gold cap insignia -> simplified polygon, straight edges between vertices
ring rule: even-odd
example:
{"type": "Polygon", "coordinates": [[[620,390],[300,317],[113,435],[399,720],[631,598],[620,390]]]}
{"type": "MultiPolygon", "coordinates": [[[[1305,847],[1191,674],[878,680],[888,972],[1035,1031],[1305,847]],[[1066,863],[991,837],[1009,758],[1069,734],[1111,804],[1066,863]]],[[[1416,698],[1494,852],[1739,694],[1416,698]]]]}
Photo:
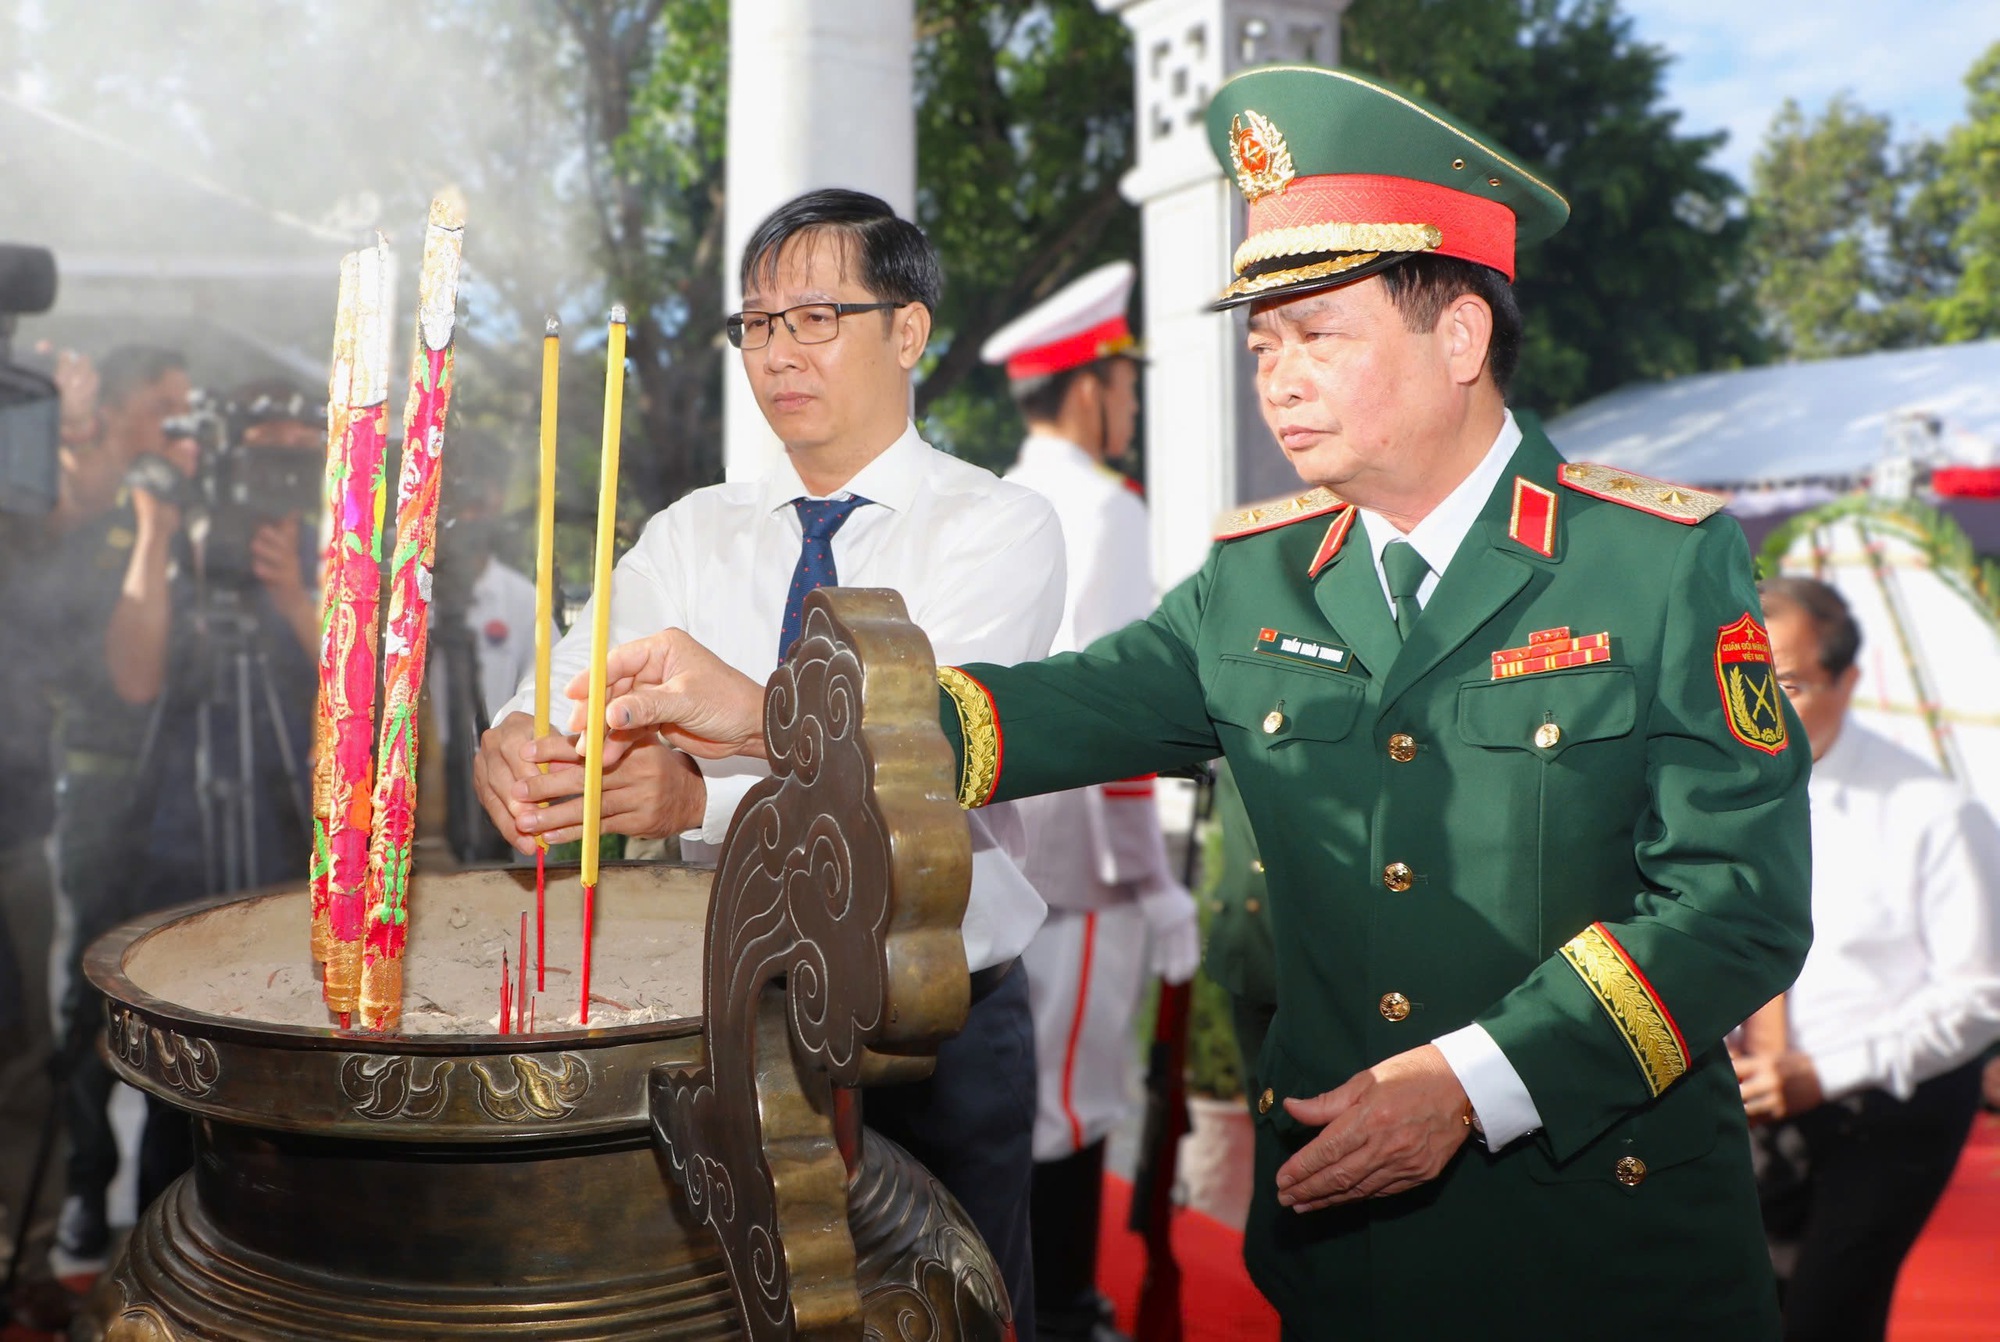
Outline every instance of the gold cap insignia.
{"type": "Polygon", "coordinates": [[[1253,203],[1265,196],[1282,192],[1296,174],[1290,153],[1282,134],[1268,119],[1253,110],[1246,109],[1240,116],[1232,117],[1229,142],[1232,171],[1246,201],[1253,203]]]}

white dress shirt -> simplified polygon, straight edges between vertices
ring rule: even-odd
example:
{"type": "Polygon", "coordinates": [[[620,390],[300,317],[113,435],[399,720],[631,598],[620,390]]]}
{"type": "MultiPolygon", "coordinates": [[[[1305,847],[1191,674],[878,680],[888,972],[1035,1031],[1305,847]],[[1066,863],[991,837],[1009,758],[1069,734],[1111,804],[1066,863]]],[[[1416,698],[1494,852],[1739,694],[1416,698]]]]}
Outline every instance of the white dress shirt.
{"type": "MultiPolygon", "coordinates": [[[[1359,510],[1385,600],[1394,608],[1382,562],[1383,551],[1393,540],[1407,540],[1431,567],[1418,592],[1419,605],[1428,603],[1442,576],[1490,498],[1523,438],[1511,412],[1505,412],[1502,426],[1492,446],[1471,473],[1406,535],[1381,515],[1364,508],[1359,510]]],[[[1433,1040],[1463,1087],[1477,1117],[1487,1145],[1496,1150],[1541,1126],[1538,1109],[1518,1072],[1483,1027],[1474,1023],[1433,1040]]]]}
{"type": "MultiPolygon", "coordinates": [[[[1043,497],[929,447],[911,425],[841,491],[865,498],[830,541],[840,584],[897,589],[941,664],[981,661],[1011,664],[1045,657],[1062,615],[1065,579],[1063,538],[1056,516],[1043,497]]],[[[731,482],[693,491],[653,518],[613,571],[610,639],[615,645],[671,627],[683,628],[729,664],[762,683],[777,665],[785,601],[802,548],[803,531],[792,500],[812,496],[786,456],[761,479],[731,482]]],[[[963,928],[969,967],[976,970],[1010,960],[1027,946],[1046,909],[1008,854],[1026,847],[1017,814],[1004,805],[969,815],[974,831],[974,877],[963,928]]],[[[707,807],[702,825],[681,835],[684,859],[711,861],[743,796],[769,771],[762,760],[697,761],[706,779],[707,807]]],[[[589,663],[589,608],[551,657],[556,694],[589,663]]],[[[532,674],[501,713],[532,709],[532,674]]]]}
{"type": "Polygon", "coordinates": [[[1812,948],[1786,1002],[1791,1047],[1810,1056],[1826,1099],[1830,1100],[1875,1087],[1907,1100],[1917,1085],[1969,1061],[2000,1034],[2000,836],[1989,813],[1927,762],[1849,718],[1824,756],[1814,763],[1808,788],[1812,811],[1812,948]]]}

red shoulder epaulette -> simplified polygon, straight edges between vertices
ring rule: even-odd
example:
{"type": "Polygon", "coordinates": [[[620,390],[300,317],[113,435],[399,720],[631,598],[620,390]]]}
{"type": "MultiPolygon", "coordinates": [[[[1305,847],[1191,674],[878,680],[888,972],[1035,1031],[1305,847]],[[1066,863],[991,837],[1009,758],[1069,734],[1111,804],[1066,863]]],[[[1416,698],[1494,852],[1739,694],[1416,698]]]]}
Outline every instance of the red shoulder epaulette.
{"type": "Polygon", "coordinates": [[[1217,522],[1214,537],[1217,541],[1236,539],[1326,514],[1345,505],[1345,501],[1325,487],[1318,487],[1300,495],[1258,503],[1224,514],[1217,522]]]}
{"type": "Polygon", "coordinates": [[[1566,462],[1559,467],[1559,483],[1579,492],[1685,525],[1694,525],[1721,510],[1728,501],[1723,496],[1594,463],[1566,462]]]}

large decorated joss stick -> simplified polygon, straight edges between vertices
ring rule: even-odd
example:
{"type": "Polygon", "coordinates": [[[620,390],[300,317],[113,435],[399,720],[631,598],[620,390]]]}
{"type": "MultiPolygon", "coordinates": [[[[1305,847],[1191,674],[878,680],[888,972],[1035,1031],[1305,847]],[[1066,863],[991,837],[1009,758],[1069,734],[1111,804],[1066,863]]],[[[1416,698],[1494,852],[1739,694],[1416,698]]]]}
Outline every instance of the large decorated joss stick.
{"type": "Polygon", "coordinates": [[[394,272],[387,242],[379,237],[375,246],[356,253],[352,361],[339,460],[332,563],[327,574],[328,624],[323,655],[332,664],[321,688],[330,697],[325,709],[332,745],[332,769],[324,814],[328,856],[328,941],[323,984],[325,1002],[345,1029],[360,1001],[363,934],[374,784],[375,706],[389,366],[389,297],[394,272]]]}
{"type": "Polygon", "coordinates": [[[425,665],[445,426],[452,385],[455,306],[464,231],[460,206],[442,197],[432,201],[419,280],[419,300],[397,503],[397,526],[384,645],[384,695],[369,863],[369,881],[361,991],[361,1026],[374,1031],[394,1030],[399,1023],[403,989],[402,958],[407,943],[409,882],[415,836],[418,751],[417,712],[425,665]]]}
{"type": "Polygon", "coordinates": [[[613,546],[615,535],[627,313],[622,305],[613,305],[609,324],[599,499],[592,595],[593,623],[590,650],[588,714],[586,728],[584,814],[582,861],[583,910],[580,1023],[588,1024],[595,896],[599,865],[598,854],[602,803],[602,761],[606,707],[606,663],[609,647],[613,546]]]}
{"type": "MultiPolygon", "coordinates": [[[[553,620],[554,512],[556,477],[558,381],[560,353],[560,323],[555,316],[547,318],[543,350],[540,437],[540,467],[537,514],[534,734],[537,741],[550,733],[550,688],[553,620]]],[[[545,991],[545,936],[546,838],[538,835],[536,859],[536,992],[545,991]]],[[[545,763],[539,767],[544,774],[548,771],[545,763]]]]}
{"type": "Polygon", "coordinates": [[[332,938],[329,906],[332,859],[327,826],[334,778],[333,711],[336,700],[337,663],[333,656],[332,623],[337,604],[336,572],[341,553],[338,520],[345,434],[350,400],[354,353],[355,294],[359,268],[358,253],[350,253],[342,259],[327,407],[328,437],[324,488],[326,545],[322,555],[322,598],[318,692],[316,697],[312,767],[312,851],[309,869],[311,953],[316,964],[324,964],[331,954],[332,938]]]}

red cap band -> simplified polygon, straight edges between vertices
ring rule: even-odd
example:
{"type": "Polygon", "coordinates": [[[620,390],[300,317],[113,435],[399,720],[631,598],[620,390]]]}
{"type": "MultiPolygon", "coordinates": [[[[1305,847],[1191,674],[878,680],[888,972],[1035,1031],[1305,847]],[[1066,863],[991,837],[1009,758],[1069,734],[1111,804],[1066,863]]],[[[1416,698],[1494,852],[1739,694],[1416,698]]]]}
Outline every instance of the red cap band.
{"type": "Polygon", "coordinates": [[[1005,367],[1008,378],[1015,380],[1050,376],[1118,354],[1132,348],[1134,343],[1126,318],[1122,314],[1075,335],[1019,353],[1007,360],[1005,367]]]}
{"type": "MultiPolygon", "coordinates": [[[[1272,231],[1330,224],[1380,225],[1413,224],[1435,226],[1443,236],[1435,254],[1456,257],[1494,268],[1513,280],[1515,272],[1516,215],[1504,204],[1454,189],[1414,179],[1365,174],[1333,174],[1296,178],[1281,192],[1261,197],[1249,207],[1249,237],[1272,231]]],[[[1303,255],[1325,250],[1375,250],[1371,248],[1303,248],[1296,254],[1303,255]]]]}

